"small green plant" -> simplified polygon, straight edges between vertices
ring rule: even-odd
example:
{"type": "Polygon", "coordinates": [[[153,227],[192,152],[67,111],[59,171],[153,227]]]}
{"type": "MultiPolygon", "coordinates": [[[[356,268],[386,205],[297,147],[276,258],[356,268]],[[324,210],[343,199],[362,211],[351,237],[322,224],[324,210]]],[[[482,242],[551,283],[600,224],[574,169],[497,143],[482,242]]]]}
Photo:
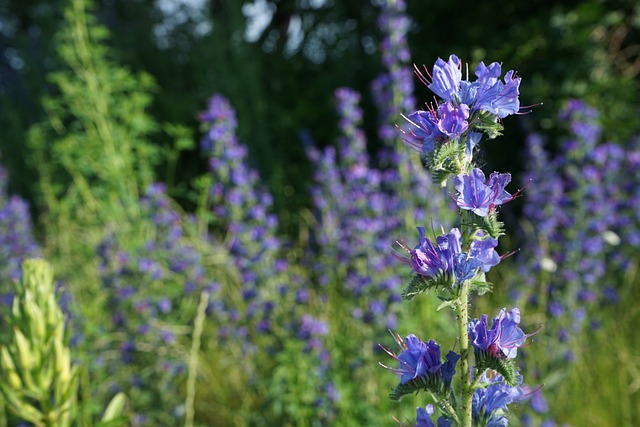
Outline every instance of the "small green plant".
{"type": "MultiPolygon", "coordinates": [[[[68,344],[68,334],[65,328],[65,315],[57,304],[52,269],[46,261],[39,259],[25,260],[22,266],[22,280],[16,283],[16,288],[11,315],[8,320],[9,327],[13,332],[8,344],[0,347],[0,365],[4,381],[0,382],[0,392],[9,410],[19,418],[27,421],[38,427],[59,427],[72,426],[79,412],[77,399],[78,391],[78,367],[72,363],[70,350],[68,344]]],[[[121,415],[125,400],[124,395],[118,394],[111,401],[97,426],[103,427],[121,425],[125,419],[121,415]]]]}

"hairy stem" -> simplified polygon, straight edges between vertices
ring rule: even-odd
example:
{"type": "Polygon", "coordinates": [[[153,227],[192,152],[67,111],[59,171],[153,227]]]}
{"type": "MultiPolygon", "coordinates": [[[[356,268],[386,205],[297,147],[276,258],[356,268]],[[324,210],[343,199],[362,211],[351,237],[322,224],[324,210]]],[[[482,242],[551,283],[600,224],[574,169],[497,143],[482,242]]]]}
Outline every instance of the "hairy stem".
{"type": "Polygon", "coordinates": [[[460,360],[462,403],[461,427],[471,427],[472,423],[472,412],[471,407],[472,403],[473,389],[470,379],[469,372],[469,358],[468,319],[468,286],[463,282],[457,306],[457,316],[459,327],[459,336],[461,360],[460,360]]]}

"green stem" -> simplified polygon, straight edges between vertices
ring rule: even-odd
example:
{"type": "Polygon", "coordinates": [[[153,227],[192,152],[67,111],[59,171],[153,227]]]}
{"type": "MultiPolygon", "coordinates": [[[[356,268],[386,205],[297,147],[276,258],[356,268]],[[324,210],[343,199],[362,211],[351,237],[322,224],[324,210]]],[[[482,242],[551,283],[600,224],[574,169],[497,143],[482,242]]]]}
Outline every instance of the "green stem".
{"type": "Polygon", "coordinates": [[[473,387],[470,380],[469,371],[469,358],[468,319],[468,287],[466,283],[463,283],[458,300],[457,311],[457,315],[459,326],[459,337],[461,358],[460,362],[462,399],[462,413],[460,427],[472,427],[472,405],[473,387]]]}
{"type": "Polygon", "coordinates": [[[185,405],[185,426],[190,427],[194,426],[196,381],[198,366],[198,359],[205,318],[206,318],[206,310],[209,299],[209,293],[203,290],[197,310],[196,320],[195,318],[191,350],[189,356],[187,386],[187,395],[185,405]]]}
{"type": "Polygon", "coordinates": [[[430,396],[437,405],[443,407],[448,416],[450,416],[455,423],[459,425],[460,421],[457,415],[455,410],[451,404],[447,399],[439,399],[437,395],[431,392],[430,391],[430,396]]]}

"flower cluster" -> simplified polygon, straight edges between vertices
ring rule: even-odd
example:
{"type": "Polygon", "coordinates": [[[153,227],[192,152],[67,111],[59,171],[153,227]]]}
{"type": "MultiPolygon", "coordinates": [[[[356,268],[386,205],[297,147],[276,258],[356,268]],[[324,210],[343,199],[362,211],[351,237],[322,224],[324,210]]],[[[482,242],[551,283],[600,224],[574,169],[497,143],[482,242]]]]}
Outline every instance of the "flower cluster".
{"type": "Polygon", "coordinates": [[[367,151],[364,134],[359,127],[363,115],[358,104],[361,96],[355,91],[341,87],[336,93],[341,132],[339,151],[329,146],[323,152],[308,144],[307,152],[315,170],[314,178],[315,184],[311,190],[319,226],[314,236],[317,242],[318,251],[309,254],[309,264],[317,274],[317,281],[324,286],[334,282],[343,283],[356,302],[351,310],[352,317],[365,323],[378,323],[386,329],[395,327],[395,314],[394,303],[399,302],[399,284],[394,271],[390,269],[381,251],[386,245],[393,232],[401,222],[390,213],[401,208],[399,197],[384,190],[389,174],[373,166],[367,151]],[[328,268],[336,259],[348,260],[341,269],[328,268]],[[366,293],[368,301],[360,297],[366,293]],[[389,290],[395,294],[390,299],[389,290]]]}
{"type": "MultiPolygon", "coordinates": [[[[500,262],[500,258],[494,248],[498,245],[497,239],[487,236],[483,230],[476,231],[472,237],[467,251],[462,252],[462,236],[459,228],[453,228],[449,233],[436,237],[435,244],[427,238],[424,227],[418,227],[419,236],[419,243],[412,251],[403,244],[400,245],[410,254],[408,258],[396,255],[402,260],[408,263],[417,275],[426,278],[425,286],[416,291],[425,291],[431,287],[452,285],[459,286],[465,281],[472,279],[480,272],[485,273],[500,262]]],[[[416,293],[404,294],[413,297],[416,293]]]]}
{"type": "Polygon", "coordinates": [[[398,399],[404,395],[421,390],[427,390],[445,396],[450,390],[452,380],[455,374],[456,363],[460,359],[460,355],[450,350],[446,356],[446,361],[442,363],[440,346],[432,339],[425,343],[418,339],[415,335],[412,334],[403,339],[396,335],[394,337],[398,345],[402,350],[398,355],[386,349],[384,350],[399,363],[399,368],[385,367],[401,376],[400,385],[389,395],[393,399],[398,399]]]}
{"type": "Polygon", "coordinates": [[[520,312],[519,308],[513,308],[508,313],[504,307],[493,321],[490,329],[487,322],[488,317],[483,314],[480,319],[475,319],[469,322],[468,327],[469,341],[473,347],[476,364],[476,369],[480,372],[489,369],[497,372],[504,378],[504,382],[511,386],[515,386],[520,379],[513,361],[517,355],[517,350],[525,344],[527,338],[538,332],[537,330],[529,334],[525,334],[519,327],[520,319],[520,312]]]}
{"type": "Polygon", "coordinates": [[[415,109],[415,103],[413,76],[413,69],[411,65],[407,37],[412,20],[406,13],[407,6],[405,0],[385,0],[380,3],[379,25],[384,37],[380,45],[385,72],[381,73],[371,84],[371,90],[378,113],[378,135],[382,142],[377,158],[370,159],[379,167],[383,175],[381,188],[390,195],[394,195],[390,217],[406,218],[404,226],[412,227],[431,217],[438,217],[443,225],[453,223],[454,219],[448,205],[450,200],[444,189],[439,188],[427,174],[423,173],[423,166],[419,158],[412,156],[410,151],[402,150],[397,144],[398,111],[411,111],[415,109]]]}
{"type": "MultiPolygon", "coordinates": [[[[575,360],[575,341],[585,329],[598,328],[601,306],[617,302],[618,281],[611,278],[626,270],[640,242],[640,139],[633,139],[623,144],[604,141],[598,110],[577,99],[571,99],[559,113],[559,122],[565,126],[567,134],[557,141],[547,139],[536,133],[530,134],[527,139],[527,166],[524,178],[535,186],[535,191],[527,192],[523,207],[522,253],[528,254],[515,257],[519,280],[511,285],[515,296],[546,315],[545,325],[553,352],[547,352],[545,361],[530,361],[531,365],[538,365],[530,371],[540,372],[538,381],[546,381],[543,375],[560,376],[566,374],[566,363],[575,360]]],[[[531,407],[535,413],[544,413],[548,409],[540,392],[532,396],[531,407]]]]}
{"type": "Polygon", "coordinates": [[[410,145],[424,152],[433,152],[439,144],[466,136],[466,155],[471,156],[473,149],[482,136],[477,131],[484,131],[491,137],[497,136],[502,128],[497,121],[520,111],[519,90],[520,80],[511,69],[504,75],[504,83],[499,80],[502,73],[500,63],[494,62],[487,67],[482,61],[477,67],[475,73],[477,81],[462,80],[462,63],[457,56],[451,55],[446,63],[442,58],[436,62],[431,73],[425,68],[427,76],[416,70],[421,80],[437,95],[444,101],[438,105],[412,113],[407,118],[412,127],[405,134],[410,145]]]}
{"type": "Polygon", "coordinates": [[[24,259],[37,257],[41,254],[41,250],[34,237],[28,203],[18,196],[8,196],[7,191],[7,182],[8,178],[6,170],[0,166],[0,285],[0,316],[4,318],[8,316],[13,302],[14,290],[10,285],[14,281],[19,280],[21,275],[21,264],[24,259]]]}
{"type": "Polygon", "coordinates": [[[442,58],[437,60],[431,72],[425,66],[424,73],[416,67],[416,73],[422,82],[441,98],[436,105],[426,103],[426,109],[416,111],[406,116],[407,123],[402,129],[405,141],[409,147],[426,155],[427,167],[431,170],[434,180],[444,183],[448,177],[460,173],[462,164],[471,165],[475,148],[485,134],[491,139],[497,137],[503,129],[501,120],[510,115],[517,113],[520,109],[519,94],[520,79],[512,69],[505,74],[504,81],[500,80],[502,72],[500,63],[495,62],[487,66],[481,61],[475,72],[476,78],[474,82],[462,78],[462,63],[457,56],[451,55],[446,63],[442,58]]]}
{"type": "MultiPolygon", "coordinates": [[[[195,315],[195,307],[200,292],[207,290],[215,301],[219,290],[219,283],[207,279],[203,254],[189,239],[179,212],[174,208],[163,184],[153,184],[147,189],[140,202],[141,212],[138,235],[123,236],[111,229],[97,248],[100,261],[99,272],[103,288],[109,297],[106,303],[111,316],[111,324],[104,327],[117,338],[105,342],[106,347],[100,349],[102,354],[114,356],[101,358],[101,362],[109,373],[113,388],[154,399],[163,399],[165,407],[175,419],[180,418],[180,390],[177,386],[186,376],[186,366],[174,350],[180,342],[185,319],[190,322],[195,315]]],[[[136,400],[134,407],[134,426],[157,425],[157,412],[136,400]]]]}
{"type": "MultiPolygon", "coordinates": [[[[380,14],[378,20],[378,25],[383,35],[380,47],[382,63],[387,72],[381,74],[372,82],[371,87],[380,116],[378,133],[379,137],[390,150],[393,146],[396,138],[396,129],[393,125],[398,110],[407,111],[415,109],[414,85],[411,67],[409,66],[410,54],[407,37],[411,24],[411,19],[406,13],[406,2],[402,0],[386,1],[380,2],[380,14]]],[[[404,157],[402,153],[395,153],[395,150],[391,150],[395,154],[404,157]]]]}

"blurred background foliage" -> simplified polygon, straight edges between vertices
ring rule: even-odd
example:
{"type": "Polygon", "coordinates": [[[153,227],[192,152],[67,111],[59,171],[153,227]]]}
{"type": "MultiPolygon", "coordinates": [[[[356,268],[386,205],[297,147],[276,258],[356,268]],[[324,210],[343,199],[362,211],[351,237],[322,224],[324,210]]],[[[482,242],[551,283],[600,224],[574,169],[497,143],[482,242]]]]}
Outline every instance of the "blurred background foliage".
{"type": "MultiPolygon", "coordinates": [[[[381,357],[375,342],[389,343],[383,331],[397,323],[407,332],[434,333],[445,349],[454,346],[447,317],[432,313],[435,301],[398,309],[392,293],[406,272],[387,260],[388,243],[435,217],[436,226],[453,220],[443,215],[448,198],[420,179],[414,169],[395,171],[378,154],[390,140],[380,135],[381,119],[371,84],[385,69],[381,40],[388,36],[378,21],[384,6],[401,4],[396,0],[0,0],[0,163],[3,250],[11,264],[2,268],[3,280],[12,278],[20,256],[46,255],[69,290],[67,305],[80,326],[72,347],[89,353],[80,386],[99,412],[108,397],[124,388],[134,403],[132,425],[170,425],[194,407],[201,425],[386,425],[392,414],[412,417],[419,397],[399,409],[385,398],[395,379],[375,364],[381,357]],[[203,352],[197,387],[199,400],[183,407],[187,365],[191,353],[203,352]],[[201,349],[189,347],[201,291],[211,295],[201,349]],[[336,88],[347,86],[361,93],[360,105],[336,108],[336,88]],[[25,204],[11,194],[29,200],[37,242],[25,237],[31,232],[25,204]]],[[[516,184],[531,176],[560,181],[571,197],[564,217],[580,218],[546,249],[522,198],[501,210],[511,232],[501,253],[528,242],[532,263],[521,256],[490,280],[507,283],[518,291],[520,282],[533,286],[510,294],[498,293],[481,306],[488,314],[516,299],[529,307],[531,329],[553,318],[545,298],[557,298],[566,318],[576,317],[579,291],[594,292],[575,278],[566,289],[545,269],[535,251],[548,249],[562,270],[562,253],[575,251],[568,269],[584,272],[576,237],[587,231],[595,195],[586,208],[580,199],[589,189],[580,165],[588,161],[617,193],[629,192],[625,213],[638,201],[637,178],[628,182],[570,143],[562,146],[566,136],[581,140],[558,114],[569,97],[597,108],[605,140],[630,150],[629,170],[638,171],[637,144],[631,147],[639,132],[640,8],[635,1],[483,2],[453,5],[435,1],[407,1],[408,45],[412,62],[430,64],[454,52],[472,67],[480,60],[501,62],[522,76],[521,102],[532,113],[506,119],[504,137],[487,144],[484,169],[512,171],[516,184]],[[545,157],[554,159],[553,168],[533,161],[528,136],[545,135],[545,157]],[[544,301],[531,302],[526,298],[539,293],[544,301]]],[[[562,343],[563,323],[550,324],[540,341],[555,347],[526,350],[533,379],[551,384],[552,396],[575,396],[588,389],[604,388],[616,401],[598,399],[597,393],[583,398],[550,399],[554,418],[579,425],[634,425],[640,417],[632,402],[637,397],[640,372],[635,331],[640,311],[629,305],[585,304],[591,313],[601,312],[599,329],[586,326],[582,314],[573,339],[562,343]],[[611,346],[617,349],[615,357],[602,356],[600,348],[611,346]],[[571,354],[574,369],[568,370],[566,354],[571,354]]],[[[636,257],[629,256],[623,269],[605,272],[618,300],[628,303],[639,297],[636,257]]],[[[418,105],[433,98],[423,85],[414,89],[418,105]]],[[[559,209],[549,197],[545,211],[552,217],[559,209]]],[[[535,185],[526,189],[535,212],[535,185]]],[[[593,257],[608,262],[609,252],[602,250],[593,257]]],[[[626,204],[625,193],[610,198],[626,204]]]]}
{"type": "MultiPolygon", "coordinates": [[[[278,211],[296,211],[310,202],[305,188],[310,176],[310,167],[296,138],[301,129],[308,129],[321,146],[335,139],[333,92],[338,86],[348,86],[366,94],[370,83],[381,70],[376,2],[315,0],[245,1],[201,0],[107,0],[96,2],[93,13],[112,33],[108,43],[109,55],[134,72],[149,73],[155,82],[154,95],[149,111],[158,123],[171,122],[197,129],[193,106],[203,106],[211,93],[218,92],[233,100],[241,124],[239,138],[249,144],[253,161],[272,190],[278,211]]],[[[411,25],[408,37],[413,59],[418,65],[455,52],[470,64],[498,59],[523,76],[523,105],[541,104],[533,113],[505,128],[511,144],[490,145],[488,159],[497,170],[506,165],[516,173],[523,165],[521,138],[526,127],[555,132],[555,112],[566,97],[578,97],[600,109],[604,126],[612,131],[609,137],[622,142],[638,130],[638,76],[640,72],[640,8],[634,0],[552,2],[537,0],[525,2],[484,1],[454,8],[441,2],[408,1],[411,25]]],[[[11,177],[11,190],[32,199],[34,171],[26,162],[26,132],[30,124],[40,121],[45,114],[39,101],[54,90],[47,76],[62,67],[53,33],[63,24],[62,7],[65,1],[0,1],[0,95],[2,136],[0,146],[11,177]]],[[[205,167],[192,151],[184,151],[179,159],[175,177],[164,179],[176,184],[168,190],[191,209],[185,185],[205,167]]],[[[374,149],[376,144],[372,100],[364,95],[365,129],[374,149]]],[[[172,145],[172,138],[160,132],[151,139],[158,148],[172,145]]],[[[294,232],[298,220],[295,215],[281,219],[285,231],[294,232]]],[[[417,87],[418,98],[427,101],[431,96],[425,87],[417,87]]],[[[163,163],[156,165],[158,171],[174,170],[163,163]]]]}

